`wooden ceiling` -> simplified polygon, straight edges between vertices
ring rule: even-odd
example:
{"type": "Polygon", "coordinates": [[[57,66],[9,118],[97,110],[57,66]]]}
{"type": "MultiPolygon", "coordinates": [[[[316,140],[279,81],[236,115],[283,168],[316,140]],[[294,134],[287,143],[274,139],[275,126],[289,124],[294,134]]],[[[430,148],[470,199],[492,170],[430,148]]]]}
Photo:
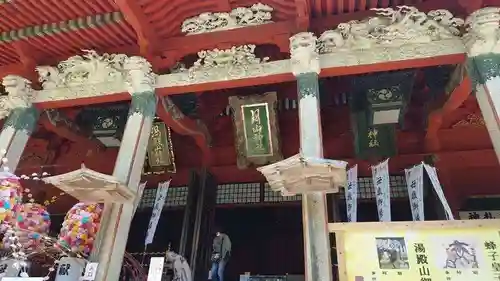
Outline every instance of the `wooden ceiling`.
{"type": "MultiPolygon", "coordinates": [[[[204,12],[226,12],[237,7],[247,7],[258,2],[257,0],[205,0],[201,1],[185,0],[14,0],[0,4],[0,75],[14,74],[23,75],[28,78],[36,78],[33,71],[34,66],[41,64],[54,64],[72,55],[78,54],[83,49],[94,49],[101,52],[120,53],[131,55],[142,55],[154,62],[165,55],[164,50],[175,46],[188,44],[188,38],[181,33],[181,24],[186,19],[204,12]]],[[[290,34],[308,29],[317,30],[317,26],[335,27],[335,23],[366,16],[369,8],[402,5],[430,5],[439,8],[449,8],[457,5],[457,0],[259,0],[274,8],[273,18],[276,23],[289,22],[290,34]]],[[[212,45],[225,42],[224,32],[216,32],[198,39],[214,41],[212,45]]],[[[169,59],[168,64],[175,63],[169,59]]]]}

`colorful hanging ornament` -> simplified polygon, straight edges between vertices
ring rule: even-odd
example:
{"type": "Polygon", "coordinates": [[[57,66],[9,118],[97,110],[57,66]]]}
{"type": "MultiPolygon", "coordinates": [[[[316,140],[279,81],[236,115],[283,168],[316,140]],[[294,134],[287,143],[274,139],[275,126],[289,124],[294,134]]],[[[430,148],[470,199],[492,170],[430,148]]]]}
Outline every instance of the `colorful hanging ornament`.
{"type": "Polygon", "coordinates": [[[23,191],[18,177],[11,173],[6,171],[2,171],[4,172],[0,172],[0,223],[5,224],[13,221],[16,212],[17,212],[22,201],[22,195],[23,191]]]}
{"type": "Polygon", "coordinates": [[[97,232],[99,228],[102,211],[102,204],[77,203],[77,204],[73,206],[67,214],[63,223],[59,236],[59,243],[63,246],[70,248],[74,253],[82,253],[86,255],[90,254],[97,232]]]}
{"type": "Polygon", "coordinates": [[[16,214],[15,221],[9,221],[8,224],[14,226],[13,228],[8,231],[10,235],[5,234],[2,242],[4,248],[11,248],[11,242],[9,237],[13,235],[17,236],[19,242],[23,248],[27,249],[35,247],[39,245],[41,241],[41,237],[44,235],[48,235],[51,221],[50,220],[50,216],[45,207],[36,203],[25,203],[20,205],[19,211],[16,214]]]}

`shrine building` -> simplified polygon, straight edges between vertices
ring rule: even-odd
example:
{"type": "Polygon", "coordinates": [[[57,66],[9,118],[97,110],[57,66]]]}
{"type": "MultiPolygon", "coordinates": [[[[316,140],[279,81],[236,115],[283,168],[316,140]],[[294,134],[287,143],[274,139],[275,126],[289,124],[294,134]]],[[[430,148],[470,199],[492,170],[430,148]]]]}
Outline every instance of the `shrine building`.
{"type": "MultiPolygon", "coordinates": [[[[160,1],[142,0],[4,0],[0,2],[0,75],[2,79],[0,110],[3,126],[0,136],[0,149],[6,149],[9,169],[19,175],[50,173],[53,185],[27,180],[22,183],[40,203],[59,195],[64,185],[66,194],[48,207],[55,236],[67,211],[77,202],[99,201],[105,205],[91,260],[99,263],[97,281],[130,280],[120,276],[124,252],[128,252],[147,269],[149,258],[164,255],[168,246],[188,259],[193,271],[193,280],[206,280],[214,229],[219,226],[232,238],[233,250],[226,272],[229,281],[238,280],[243,275],[294,276],[297,280],[316,281],[340,280],[336,260],[335,239],[328,233],[328,222],[346,222],[345,169],[357,165],[358,201],[358,221],[378,221],[371,166],[388,159],[393,222],[413,220],[404,170],[423,161],[435,167],[447,201],[456,219],[500,218],[500,193],[493,187],[500,184],[500,101],[495,93],[500,90],[500,0],[171,0],[160,1]],[[315,183],[301,174],[316,167],[303,162],[305,158],[345,161],[328,183],[315,183]],[[159,183],[171,181],[153,242],[144,250],[144,242],[159,183]],[[282,162],[297,168],[295,185],[268,183],[262,167],[282,162]]],[[[445,214],[427,180],[423,188],[426,220],[444,220],[445,214]]]]}

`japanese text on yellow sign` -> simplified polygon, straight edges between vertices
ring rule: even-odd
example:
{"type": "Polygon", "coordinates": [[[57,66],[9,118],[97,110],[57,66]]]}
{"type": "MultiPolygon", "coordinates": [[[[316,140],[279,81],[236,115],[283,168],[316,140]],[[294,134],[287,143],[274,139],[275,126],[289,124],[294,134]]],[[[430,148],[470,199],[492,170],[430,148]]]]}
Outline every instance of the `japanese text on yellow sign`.
{"type": "Polygon", "coordinates": [[[400,231],[349,232],[344,238],[345,252],[344,257],[348,280],[379,281],[435,281],[439,280],[454,281],[500,281],[500,238],[499,231],[494,229],[466,228],[462,229],[448,229],[400,231]]]}

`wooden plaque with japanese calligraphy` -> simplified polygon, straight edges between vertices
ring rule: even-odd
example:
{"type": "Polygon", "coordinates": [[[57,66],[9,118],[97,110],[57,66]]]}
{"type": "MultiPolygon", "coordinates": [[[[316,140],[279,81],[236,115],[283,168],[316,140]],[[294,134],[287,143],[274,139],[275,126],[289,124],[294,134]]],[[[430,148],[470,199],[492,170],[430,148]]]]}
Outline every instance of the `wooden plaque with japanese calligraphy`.
{"type": "Polygon", "coordinates": [[[157,173],[155,174],[166,172],[175,173],[176,169],[172,143],[171,139],[170,130],[163,122],[155,122],[152,126],[149,141],[148,143],[147,156],[143,170],[143,174],[153,173],[157,173]]]}
{"type": "Polygon", "coordinates": [[[240,96],[233,96],[229,98],[229,103],[234,113],[235,139],[235,143],[237,155],[237,162],[238,168],[243,169],[253,166],[260,166],[276,162],[283,159],[281,152],[279,132],[276,109],[277,103],[277,95],[274,91],[262,95],[240,96]]]}
{"type": "Polygon", "coordinates": [[[396,136],[394,124],[389,124],[369,126],[367,121],[366,112],[356,112],[351,115],[351,123],[354,136],[355,152],[357,157],[362,159],[381,158],[388,158],[396,155],[397,151],[396,136]]]}
{"type": "Polygon", "coordinates": [[[500,220],[492,220],[452,221],[389,222],[335,223],[329,224],[329,231],[335,233],[339,273],[339,281],[365,280],[372,281],[439,281],[443,280],[456,281],[473,281],[500,280],[500,220]]]}

